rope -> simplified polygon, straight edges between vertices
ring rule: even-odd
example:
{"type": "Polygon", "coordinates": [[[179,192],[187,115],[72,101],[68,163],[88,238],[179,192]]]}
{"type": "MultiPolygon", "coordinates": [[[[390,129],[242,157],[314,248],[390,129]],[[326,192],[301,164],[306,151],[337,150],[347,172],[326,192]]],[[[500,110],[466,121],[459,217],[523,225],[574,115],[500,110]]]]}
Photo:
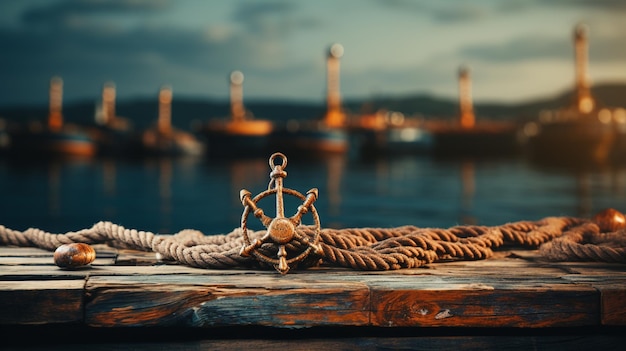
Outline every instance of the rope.
{"type": "MultiPolygon", "coordinates": [[[[420,267],[430,263],[454,260],[480,260],[492,257],[494,249],[507,245],[514,245],[531,248],[540,247],[539,252],[549,260],[585,260],[626,263],[626,229],[620,227],[613,231],[601,230],[600,226],[591,220],[569,217],[549,217],[538,221],[522,221],[496,226],[457,226],[447,229],[406,226],[391,228],[322,229],[319,237],[318,252],[299,263],[299,268],[307,268],[318,264],[362,270],[390,270],[420,267]]],[[[173,235],[160,235],[149,232],[130,229],[105,221],[97,223],[88,229],[62,234],[53,234],[32,227],[22,232],[0,226],[0,245],[8,246],[35,247],[53,251],[61,245],[70,243],[103,244],[118,248],[126,248],[155,252],[162,260],[169,260],[193,267],[204,268],[268,267],[269,264],[257,261],[253,256],[244,257],[239,254],[244,242],[242,230],[238,228],[227,234],[207,236],[196,230],[185,229],[173,235]]],[[[298,231],[300,237],[312,239],[315,234],[315,226],[299,226],[298,231]]],[[[295,241],[286,245],[287,252],[292,255],[305,249],[305,243],[295,241]]],[[[276,256],[277,246],[266,242],[258,250],[268,256],[276,256]]],[[[251,240],[260,239],[265,235],[265,231],[247,231],[251,240]]],[[[606,223],[595,221],[604,227],[606,223]]]]}

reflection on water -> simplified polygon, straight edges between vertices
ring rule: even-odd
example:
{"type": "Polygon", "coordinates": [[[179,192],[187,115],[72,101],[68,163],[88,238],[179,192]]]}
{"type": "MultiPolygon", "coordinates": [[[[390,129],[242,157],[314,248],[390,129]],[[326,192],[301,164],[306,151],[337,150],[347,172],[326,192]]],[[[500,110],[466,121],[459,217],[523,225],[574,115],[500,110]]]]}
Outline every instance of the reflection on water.
{"type": "MultiPolygon", "coordinates": [[[[513,221],[563,215],[588,217],[609,206],[626,211],[626,169],[613,166],[576,169],[548,167],[529,163],[522,159],[505,160],[453,159],[441,160],[424,156],[409,156],[364,160],[335,156],[311,160],[289,159],[284,186],[303,193],[316,186],[320,195],[315,204],[324,227],[386,227],[410,224],[426,227],[448,227],[459,224],[474,224],[495,225],[513,221]]],[[[266,158],[222,160],[165,158],[129,160],[52,160],[29,162],[0,158],[0,192],[4,201],[0,202],[0,224],[20,231],[32,226],[55,232],[63,232],[89,227],[99,220],[108,220],[127,227],[163,233],[171,233],[187,228],[198,229],[206,233],[225,233],[240,225],[242,209],[238,192],[244,187],[255,195],[267,189],[270,169],[266,158]]],[[[285,202],[287,214],[297,211],[298,202],[285,202]]],[[[263,203],[269,216],[274,210],[271,201],[263,203]]]]}
{"type": "Polygon", "coordinates": [[[475,192],[475,166],[473,160],[463,160],[461,163],[462,198],[462,208],[460,222],[468,225],[477,224],[477,220],[472,215],[473,199],[475,192]]]}

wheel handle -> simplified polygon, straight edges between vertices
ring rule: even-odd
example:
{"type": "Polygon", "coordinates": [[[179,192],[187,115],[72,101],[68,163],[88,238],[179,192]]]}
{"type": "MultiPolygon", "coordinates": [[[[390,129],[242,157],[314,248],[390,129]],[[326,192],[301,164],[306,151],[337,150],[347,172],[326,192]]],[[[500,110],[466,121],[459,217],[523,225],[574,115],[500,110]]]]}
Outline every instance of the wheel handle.
{"type": "Polygon", "coordinates": [[[318,214],[313,204],[318,196],[318,188],[313,188],[304,195],[297,191],[283,187],[283,180],[287,174],[285,170],[287,159],[283,153],[273,153],[268,161],[271,169],[269,188],[252,198],[250,192],[245,189],[240,190],[240,199],[244,208],[241,220],[241,227],[245,244],[241,249],[240,254],[247,257],[253,255],[259,260],[273,265],[278,272],[285,275],[289,270],[292,264],[299,262],[308,256],[311,251],[316,252],[321,251],[317,244],[320,234],[320,222],[318,214]],[[251,211],[268,230],[262,238],[251,241],[248,234],[247,223],[251,211]],[[310,211],[315,223],[315,232],[312,238],[298,233],[297,229],[301,224],[302,217],[310,211]],[[260,200],[272,194],[276,196],[276,217],[272,218],[266,215],[257,205],[260,200]],[[297,211],[292,217],[285,217],[283,198],[284,194],[296,197],[303,201],[302,205],[298,206],[297,211]],[[304,245],[305,249],[294,257],[287,258],[286,245],[295,241],[304,245]],[[278,245],[277,258],[270,257],[258,250],[264,243],[272,243],[278,245]],[[276,159],[280,159],[280,163],[275,163],[276,159]]]}

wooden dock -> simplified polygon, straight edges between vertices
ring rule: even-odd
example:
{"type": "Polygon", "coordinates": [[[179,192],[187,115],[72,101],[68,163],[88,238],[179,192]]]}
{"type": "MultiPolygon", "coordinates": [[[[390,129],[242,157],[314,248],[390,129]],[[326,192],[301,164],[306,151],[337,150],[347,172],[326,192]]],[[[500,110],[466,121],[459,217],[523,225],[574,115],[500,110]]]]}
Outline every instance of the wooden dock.
{"type": "MultiPolygon", "coordinates": [[[[463,334],[475,341],[486,331],[495,335],[524,336],[541,334],[543,339],[560,334],[559,345],[581,346],[588,342],[598,345],[626,342],[626,264],[568,262],[560,263],[546,261],[533,250],[516,249],[496,252],[496,258],[480,261],[460,261],[432,264],[424,268],[378,272],[367,272],[323,267],[281,275],[274,271],[228,270],[206,270],[158,262],[153,253],[114,249],[96,245],[97,258],[92,265],[78,270],[62,270],[53,264],[52,253],[34,248],[0,247],[0,330],[19,332],[46,329],[91,332],[130,330],[154,336],[172,330],[199,333],[204,337],[216,336],[215,332],[242,330],[258,328],[280,335],[296,335],[316,330],[357,338],[347,345],[358,345],[358,338],[386,335],[402,336],[391,346],[401,346],[418,336],[425,338],[463,334]]],[[[378,342],[389,343],[391,339],[378,337],[378,342]]]]}

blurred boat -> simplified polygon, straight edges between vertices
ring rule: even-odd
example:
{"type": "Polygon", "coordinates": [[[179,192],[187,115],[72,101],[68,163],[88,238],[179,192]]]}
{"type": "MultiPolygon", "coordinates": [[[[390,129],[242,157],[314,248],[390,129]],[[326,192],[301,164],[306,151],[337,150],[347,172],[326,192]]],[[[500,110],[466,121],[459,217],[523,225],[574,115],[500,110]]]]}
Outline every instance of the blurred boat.
{"type": "Polygon", "coordinates": [[[172,127],[171,120],[172,88],[165,86],[159,91],[159,110],[157,124],[141,133],[138,139],[138,144],[135,148],[135,152],[139,152],[144,155],[157,156],[198,156],[203,154],[205,150],[205,146],[193,135],[187,132],[178,130],[172,127]]]}
{"type": "Polygon", "coordinates": [[[50,92],[49,113],[47,127],[39,122],[29,123],[27,126],[11,130],[9,135],[10,141],[9,151],[15,155],[43,156],[56,155],[81,156],[92,157],[96,152],[97,148],[96,144],[90,134],[83,128],[73,124],[64,124],[62,112],[62,105],[63,83],[62,79],[58,77],[52,77],[50,84],[50,92]]]}
{"type": "Polygon", "coordinates": [[[459,97],[460,113],[458,121],[449,121],[433,120],[426,122],[426,128],[432,134],[433,142],[433,150],[437,155],[452,156],[467,156],[507,155],[515,153],[518,149],[517,133],[518,127],[514,121],[477,120],[474,113],[471,92],[471,81],[468,68],[462,66],[459,72],[459,97]]]}
{"type": "Polygon", "coordinates": [[[330,153],[345,153],[349,147],[349,140],[346,125],[346,115],[341,106],[341,101],[339,85],[339,60],[344,50],[340,44],[333,44],[328,51],[327,62],[327,110],[322,121],[311,121],[291,120],[273,133],[271,145],[275,150],[288,150],[292,153],[299,153],[312,155],[330,153]]]}
{"type": "Polygon", "coordinates": [[[416,118],[406,118],[403,113],[380,110],[374,113],[370,113],[362,114],[350,123],[350,130],[353,136],[356,140],[355,143],[359,148],[360,154],[364,156],[374,156],[382,154],[389,155],[429,152],[432,147],[432,138],[429,132],[423,128],[423,120],[416,118]]]}
{"type": "Polygon", "coordinates": [[[614,151],[618,137],[618,130],[617,126],[620,114],[617,110],[599,106],[591,94],[588,76],[588,56],[587,27],[583,25],[577,25],[574,31],[574,43],[576,67],[575,95],[571,105],[560,109],[542,111],[538,120],[527,123],[523,128],[524,135],[527,139],[527,149],[532,159],[537,161],[579,163],[587,162],[602,163],[608,161],[614,151]]]}
{"type": "Polygon", "coordinates": [[[269,139],[273,129],[273,123],[268,120],[254,119],[253,115],[244,107],[243,100],[243,85],[244,75],[239,71],[235,71],[230,74],[230,101],[231,109],[230,118],[226,119],[211,119],[207,123],[196,128],[196,133],[202,136],[206,139],[209,154],[214,156],[237,155],[251,155],[266,154],[268,150],[269,139]]]}
{"type": "Polygon", "coordinates": [[[116,87],[111,81],[104,84],[101,102],[96,105],[95,120],[96,125],[90,129],[90,133],[98,146],[98,154],[108,156],[122,156],[131,146],[133,136],[131,123],[123,117],[117,116],[115,107],[116,87]]]}

